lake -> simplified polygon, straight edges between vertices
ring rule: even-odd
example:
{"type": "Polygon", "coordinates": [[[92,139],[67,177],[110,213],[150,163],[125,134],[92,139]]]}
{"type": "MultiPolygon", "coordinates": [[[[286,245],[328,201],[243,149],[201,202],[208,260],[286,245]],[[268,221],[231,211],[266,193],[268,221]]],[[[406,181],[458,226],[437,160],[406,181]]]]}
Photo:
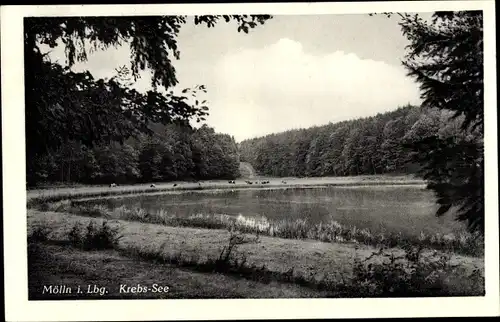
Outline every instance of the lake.
{"type": "Polygon", "coordinates": [[[401,233],[405,235],[417,236],[422,232],[429,234],[439,233],[445,234],[465,231],[463,225],[454,221],[452,214],[447,214],[443,217],[438,218],[434,215],[437,207],[433,193],[420,186],[401,185],[399,186],[329,187],[281,189],[242,189],[187,192],[174,194],[168,193],[150,195],[146,194],[95,200],[91,202],[103,204],[111,209],[124,205],[128,207],[139,207],[149,211],[157,211],[162,209],[169,213],[188,216],[198,214],[221,214],[272,219],[306,219],[313,222],[326,222],[334,220],[343,225],[352,225],[362,229],[367,228],[376,233],[401,233]]]}

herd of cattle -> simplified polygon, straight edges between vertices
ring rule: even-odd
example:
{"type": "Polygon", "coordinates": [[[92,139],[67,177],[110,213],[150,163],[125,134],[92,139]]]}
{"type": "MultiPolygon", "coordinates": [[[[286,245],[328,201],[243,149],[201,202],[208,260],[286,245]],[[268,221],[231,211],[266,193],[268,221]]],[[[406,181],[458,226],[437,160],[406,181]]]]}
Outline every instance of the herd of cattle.
{"type": "MultiPolygon", "coordinates": [[[[271,182],[267,180],[265,181],[253,181],[245,180],[245,183],[250,184],[268,184],[271,182]]],[[[117,187],[118,185],[119,184],[113,183],[111,183],[109,187],[117,187]]],[[[227,182],[231,184],[236,184],[236,180],[231,180],[227,182]]],[[[155,188],[156,186],[155,184],[151,184],[150,187],[151,188],[155,188]]],[[[284,180],[282,180],[281,182],[282,184],[286,184],[288,183],[284,180]]],[[[172,187],[176,187],[179,185],[176,183],[172,185],[174,186],[172,187]]],[[[198,182],[198,186],[201,186],[201,184],[202,183],[198,182]]]]}
{"type": "MultiPolygon", "coordinates": [[[[256,183],[254,184],[259,184],[259,181],[254,181],[256,182],[248,181],[249,180],[245,181],[245,183],[250,184],[256,183]]],[[[267,184],[270,182],[268,181],[261,181],[260,184],[267,184]]],[[[231,183],[235,183],[234,181],[231,183]]]]}

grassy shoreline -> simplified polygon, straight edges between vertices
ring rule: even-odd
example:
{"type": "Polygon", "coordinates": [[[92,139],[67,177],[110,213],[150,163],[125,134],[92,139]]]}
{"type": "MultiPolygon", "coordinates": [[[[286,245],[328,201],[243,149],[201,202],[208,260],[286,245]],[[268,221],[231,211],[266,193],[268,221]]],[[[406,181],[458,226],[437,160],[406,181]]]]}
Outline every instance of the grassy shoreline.
{"type": "Polygon", "coordinates": [[[156,183],[153,189],[149,184],[127,185],[115,187],[103,186],[84,186],[49,189],[36,189],[27,191],[27,197],[28,203],[38,200],[49,201],[56,201],[64,199],[85,198],[102,197],[135,194],[158,193],[166,193],[171,192],[175,193],[189,191],[203,191],[219,189],[298,189],[324,187],[390,185],[418,185],[424,186],[425,182],[410,176],[361,176],[357,177],[332,177],[310,178],[253,178],[251,182],[260,182],[249,185],[245,183],[245,179],[240,179],[236,180],[236,184],[230,184],[226,181],[219,180],[203,181],[199,183],[178,181],[166,183],[156,183]],[[265,179],[269,184],[259,183],[265,179]]]}
{"type": "Polygon", "coordinates": [[[417,245],[438,250],[467,255],[483,256],[484,252],[484,241],[481,237],[466,232],[457,235],[443,234],[427,234],[421,233],[417,236],[408,236],[401,234],[375,233],[367,229],[361,229],[355,226],[343,225],[336,221],[316,223],[301,219],[287,220],[257,219],[240,215],[236,217],[223,214],[194,214],[186,217],[168,213],[162,209],[152,212],[139,208],[130,208],[125,206],[109,209],[104,206],[83,204],[66,199],[61,201],[31,205],[33,209],[63,213],[68,213],[88,217],[96,217],[162,225],[164,226],[215,229],[229,229],[233,227],[244,233],[257,234],[288,239],[309,239],[327,242],[359,244],[377,247],[395,247],[403,245],[417,245]]]}
{"type": "MultiPolygon", "coordinates": [[[[256,277],[271,276],[271,280],[284,281],[315,288],[319,291],[327,286],[331,289],[344,285],[342,280],[352,278],[353,271],[356,266],[356,258],[367,259],[377,250],[370,246],[319,242],[311,240],[298,240],[261,236],[259,242],[240,245],[236,253],[236,262],[227,273],[252,280],[256,277]]],[[[218,257],[222,248],[226,245],[230,234],[227,230],[213,229],[199,229],[184,227],[173,227],[118,220],[109,220],[109,225],[120,230],[122,236],[116,249],[129,256],[158,261],[207,273],[213,265],[213,259],[218,257]]],[[[467,294],[474,295],[481,295],[481,285],[472,282],[467,278],[476,268],[484,272],[484,260],[476,257],[451,255],[449,263],[459,266],[460,272],[445,274],[440,284],[443,289],[435,294],[461,295],[467,294]]],[[[32,232],[39,227],[50,227],[50,240],[67,240],[69,231],[78,223],[85,225],[92,221],[99,225],[107,220],[100,218],[89,218],[68,214],[49,212],[41,212],[30,210],[28,216],[28,231],[32,232]]],[[[444,255],[426,251],[424,258],[439,257],[444,255]]],[[[401,249],[396,248],[388,250],[394,255],[404,253],[401,249]]],[[[373,260],[379,264],[384,260],[384,256],[376,256],[373,260]]],[[[428,290],[430,297],[434,294],[428,290]]]]}

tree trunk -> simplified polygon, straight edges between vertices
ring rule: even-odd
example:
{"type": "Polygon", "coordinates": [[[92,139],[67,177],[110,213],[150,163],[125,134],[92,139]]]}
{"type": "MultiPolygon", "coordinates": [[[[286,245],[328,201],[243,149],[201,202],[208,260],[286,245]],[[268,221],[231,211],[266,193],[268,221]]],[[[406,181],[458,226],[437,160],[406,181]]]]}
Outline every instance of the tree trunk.
{"type": "Polygon", "coordinates": [[[68,165],[67,182],[71,182],[71,174],[72,158],[72,149],[70,149],[70,155],[68,165]]]}
{"type": "Polygon", "coordinates": [[[62,159],[60,165],[61,171],[61,175],[60,173],[61,177],[60,178],[61,182],[64,182],[64,162],[62,159]]]}
{"type": "Polygon", "coordinates": [[[375,175],[377,174],[376,169],[373,162],[373,158],[370,157],[370,161],[372,166],[374,176],[375,175]]]}

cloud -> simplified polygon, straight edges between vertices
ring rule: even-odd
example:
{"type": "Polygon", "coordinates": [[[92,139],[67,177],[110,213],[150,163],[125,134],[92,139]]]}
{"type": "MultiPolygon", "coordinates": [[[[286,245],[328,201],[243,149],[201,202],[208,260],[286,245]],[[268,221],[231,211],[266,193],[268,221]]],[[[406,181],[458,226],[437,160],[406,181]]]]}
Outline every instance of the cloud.
{"type": "MultiPolygon", "coordinates": [[[[308,53],[300,42],[284,38],[271,45],[260,49],[240,49],[221,56],[217,61],[206,60],[203,55],[197,60],[182,60],[174,62],[180,83],[175,91],[198,84],[206,84],[209,93],[200,96],[200,100],[208,100],[210,114],[207,118],[207,124],[214,127],[217,131],[233,135],[237,141],[276,132],[285,131],[294,128],[302,128],[366,116],[395,109],[399,106],[409,103],[419,104],[418,86],[406,74],[403,66],[394,66],[384,62],[358,58],[357,54],[338,51],[321,55],[308,53]]],[[[74,67],[75,71],[89,70],[97,78],[106,78],[115,75],[115,68],[130,64],[130,50],[127,45],[118,49],[112,48],[105,51],[100,51],[90,54],[87,62],[77,62],[74,67]]],[[[149,71],[144,71],[133,87],[141,91],[150,90],[151,76],[149,71]]],[[[57,46],[50,55],[53,60],[64,64],[65,58],[63,46],[57,46]]]]}
{"type": "Polygon", "coordinates": [[[372,115],[394,109],[407,103],[419,104],[418,86],[406,74],[403,67],[393,66],[383,62],[358,58],[357,54],[338,51],[322,55],[314,55],[306,52],[299,42],[284,38],[270,46],[260,49],[245,49],[225,55],[213,66],[214,82],[213,86],[209,86],[210,96],[210,116],[207,121],[219,131],[233,134],[237,140],[290,129],[304,127],[372,115]]]}

